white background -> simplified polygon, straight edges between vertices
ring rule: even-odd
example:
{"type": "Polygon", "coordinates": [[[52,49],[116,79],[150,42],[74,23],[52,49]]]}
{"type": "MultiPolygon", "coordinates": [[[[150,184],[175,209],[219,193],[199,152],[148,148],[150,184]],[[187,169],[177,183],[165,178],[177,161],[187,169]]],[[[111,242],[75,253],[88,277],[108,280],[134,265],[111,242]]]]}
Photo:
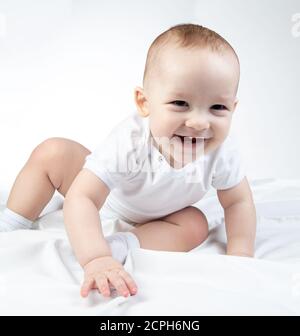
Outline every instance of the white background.
{"type": "MultiPolygon", "coordinates": [[[[133,90],[136,85],[141,85],[147,50],[155,37],[170,26],[180,23],[198,23],[215,30],[229,41],[238,53],[241,64],[241,79],[238,95],[239,101],[231,131],[237,135],[250,179],[265,178],[300,178],[299,144],[300,107],[299,103],[300,59],[300,20],[293,22],[292,17],[300,12],[300,0],[155,0],[149,1],[127,0],[92,1],[88,0],[0,0],[0,190],[9,191],[17,174],[24,164],[35,146],[47,138],[56,136],[69,138],[78,141],[91,150],[109,133],[113,126],[134,110],[133,90]]],[[[5,199],[8,193],[1,193],[0,198],[5,199]]]]}

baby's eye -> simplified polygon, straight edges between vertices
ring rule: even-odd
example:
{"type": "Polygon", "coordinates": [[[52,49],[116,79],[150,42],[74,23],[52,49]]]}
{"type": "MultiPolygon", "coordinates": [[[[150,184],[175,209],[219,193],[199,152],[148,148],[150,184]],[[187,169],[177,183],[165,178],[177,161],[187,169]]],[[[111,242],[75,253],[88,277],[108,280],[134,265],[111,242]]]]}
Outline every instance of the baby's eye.
{"type": "Polygon", "coordinates": [[[212,109],[217,110],[227,110],[226,106],[218,104],[214,105],[210,108],[212,109]]]}
{"type": "Polygon", "coordinates": [[[178,100],[174,101],[170,103],[173,104],[177,106],[183,107],[187,107],[188,105],[189,104],[184,101],[178,100]]]}

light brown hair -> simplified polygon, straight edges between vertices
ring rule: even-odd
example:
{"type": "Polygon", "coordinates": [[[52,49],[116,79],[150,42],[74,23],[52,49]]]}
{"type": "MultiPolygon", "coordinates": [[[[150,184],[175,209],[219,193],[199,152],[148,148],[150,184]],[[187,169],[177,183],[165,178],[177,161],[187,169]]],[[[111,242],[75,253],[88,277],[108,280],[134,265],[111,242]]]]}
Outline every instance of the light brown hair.
{"type": "Polygon", "coordinates": [[[233,48],[224,38],[214,31],[201,25],[193,24],[180,24],[170,28],[159,35],[152,43],[148,51],[146,61],[143,79],[143,83],[144,87],[149,74],[150,70],[157,62],[159,55],[168,44],[173,43],[180,47],[187,48],[208,48],[213,51],[221,53],[226,50],[231,50],[239,63],[238,57],[233,48]]]}

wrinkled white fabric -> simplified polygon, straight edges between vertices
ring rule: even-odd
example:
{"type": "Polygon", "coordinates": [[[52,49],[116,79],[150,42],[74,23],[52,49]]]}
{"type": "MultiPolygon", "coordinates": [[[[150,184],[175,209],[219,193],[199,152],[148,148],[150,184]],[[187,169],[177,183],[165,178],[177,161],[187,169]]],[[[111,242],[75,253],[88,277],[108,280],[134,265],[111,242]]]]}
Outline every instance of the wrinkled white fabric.
{"type": "MultiPolygon", "coordinates": [[[[198,204],[205,212],[209,219],[210,234],[205,243],[188,253],[154,251],[142,249],[135,249],[131,251],[124,266],[132,275],[138,286],[138,294],[127,298],[115,295],[110,298],[103,298],[96,290],[86,299],[81,298],[79,294],[83,273],[73,254],[64,229],[61,209],[45,214],[36,223],[40,230],[23,230],[0,234],[0,315],[197,315],[300,315],[300,180],[268,180],[264,181],[253,181],[251,185],[254,195],[258,218],[256,248],[256,258],[235,257],[224,255],[226,242],[224,222],[216,197],[204,199],[198,204]]],[[[131,225],[121,220],[112,219],[103,221],[103,230],[105,235],[132,229],[131,225]]]]}

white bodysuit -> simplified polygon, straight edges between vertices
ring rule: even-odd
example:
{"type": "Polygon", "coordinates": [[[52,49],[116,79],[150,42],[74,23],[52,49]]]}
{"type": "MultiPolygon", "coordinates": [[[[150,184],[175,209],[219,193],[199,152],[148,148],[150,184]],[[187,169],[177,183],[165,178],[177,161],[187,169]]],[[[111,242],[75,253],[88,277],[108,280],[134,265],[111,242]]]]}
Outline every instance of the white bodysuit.
{"type": "Polygon", "coordinates": [[[83,168],[88,169],[101,179],[111,190],[99,214],[105,218],[119,218],[131,224],[142,223],[160,218],[197,202],[207,193],[211,186],[218,190],[230,188],[237,185],[245,176],[245,171],[243,161],[233,137],[229,135],[217,149],[210,153],[204,155],[180,169],[173,168],[153,144],[150,131],[148,118],[144,118],[134,112],[115,127],[108,136],[91,154],[87,156],[83,168]]]}

